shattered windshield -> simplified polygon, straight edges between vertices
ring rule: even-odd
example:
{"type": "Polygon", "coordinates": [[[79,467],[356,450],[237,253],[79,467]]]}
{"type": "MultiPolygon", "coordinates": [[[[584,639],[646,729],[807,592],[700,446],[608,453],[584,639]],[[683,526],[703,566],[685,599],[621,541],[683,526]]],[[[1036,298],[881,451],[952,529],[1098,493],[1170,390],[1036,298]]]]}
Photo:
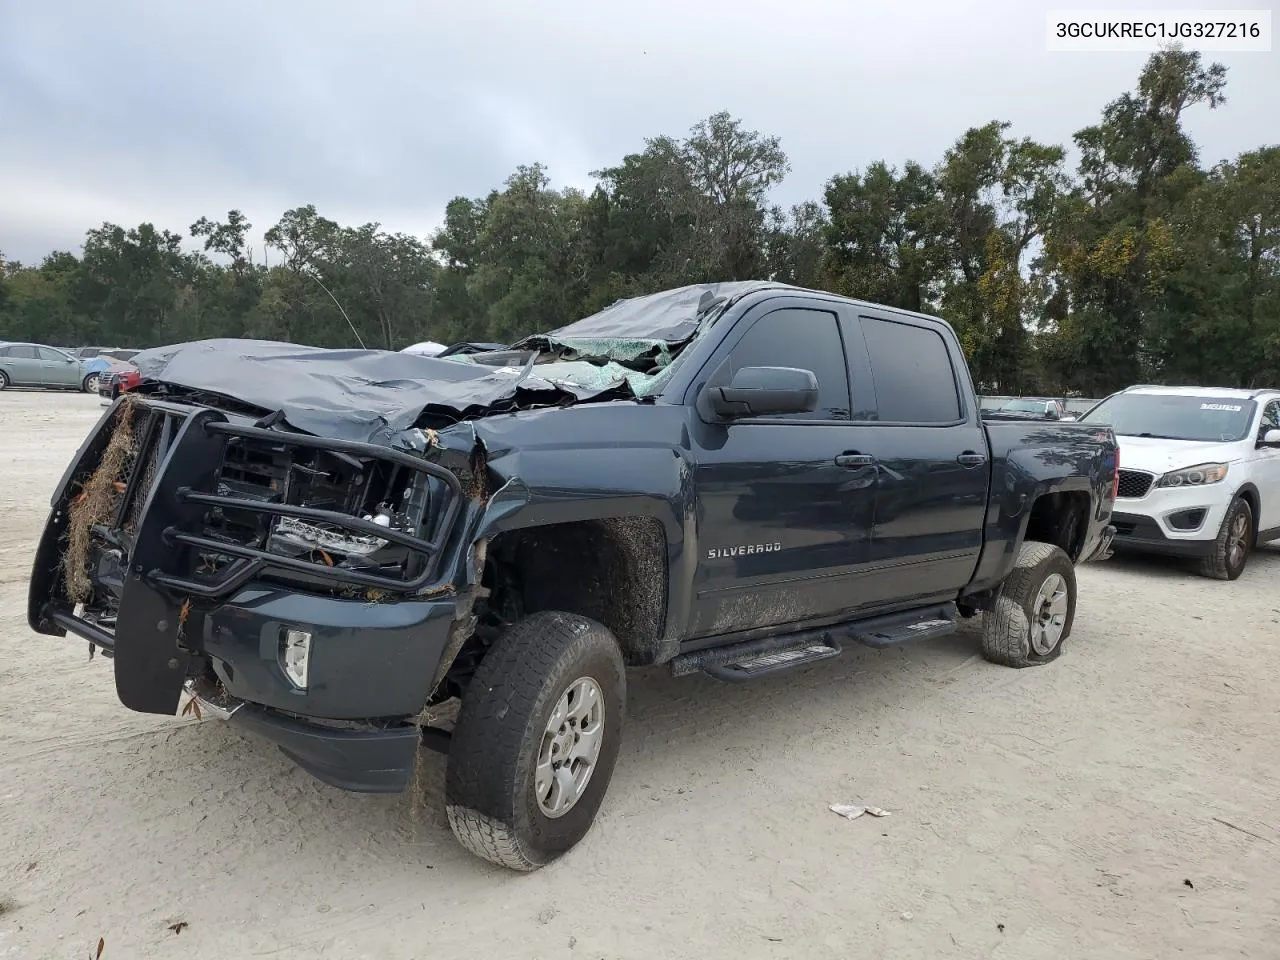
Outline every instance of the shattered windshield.
{"type": "MultiPolygon", "coordinates": [[[[627,341],[625,347],[621,341],[599,341],[579,340],[554,342],[532,352],[534,358],[533,373],[538,377],[549,382],[603,390],[626,382],[637,397],[651,395],[667,378],[660,375],[670,369],[677,354],[662,341],[627,341]]],[[[482,355],[456,355],[443,358],[450,361],[479,365],[490,365],[482,355]]],[[[523,371],[523,366],[510,361],[501,368],[514,373],[523,371]]]]}
{"type": "MultiPolygon", "coordinates": [[[[693,285],[656,294],[619,301],[593,315],[544,334],[527,337],[503,354],[502,363],[514,371],[533,357],[533,374],[549,382],[602,390],[627,384],[636,397],[651,396],[662,389],[687,347],[705,333],[732,297],[754,285],[743,283],[693,285]],[[519,352],[526,358],[519,364],[513,357],[519,352]]],[[[446,359],[467,363],[492,364],[495,358],[483,356],[451,356],[446,359]]]]}

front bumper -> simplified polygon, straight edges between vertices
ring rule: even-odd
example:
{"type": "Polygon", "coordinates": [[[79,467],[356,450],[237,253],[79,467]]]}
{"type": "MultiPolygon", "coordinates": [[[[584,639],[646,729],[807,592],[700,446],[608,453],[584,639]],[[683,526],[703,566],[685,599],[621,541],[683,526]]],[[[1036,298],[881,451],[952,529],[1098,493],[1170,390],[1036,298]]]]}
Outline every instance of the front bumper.
{"type": "Polygon", "coordinates": [[[1152,487],[1144,497],[1119,499],[1113,521],[1117,528],[1115,547],[1121,550],[1198,558],[1212,554],[1220,527],[1232,498],[1232,491],[1223,484],[1212,484],[1207,486],[1166,488],[1152,487]]]}
{"type": "MultiPolygon", "coordinates": [[[[308,596],[283,591],[246,588],[225,604],[187,619],[200,635],[177,638],[160,629],[147,636],[118,628],[113,637],[72,613],[54,613],[55,621],[68,632],[102,646],[112,656],[117,692],[123,704],[145,712],[170,713],[178,711],[184,686],[190,688],[190,674],[207,664],[216,678],[221,697],[201,700],[204,711],[229,720],[232,725],[276,744],[285,755],[323,782],[342,789],[363,792],[398,792],[408,786],[422,731],[409,719],[419,713],[430,695],[433,678],[449,640],[455,614],[452,600],[379,603],[308,596]],[[280,658],[281,638],[287,628],[311,634],[307,689],[297,689],[285,674],[280,658]]],[[[181,607],[153,595],[146,608],[159,626],[180,623],[181,607]]]]}
{"type": "MultiPolygon", "coordinates": [[[[432,541],[412,539],[416,548],[433,558],[403,590],[391,591],[375,576],[325,569],[316,589],[293,588],[262,578],[279,570],[298,572],[305,563],[239,546],[238,561],[212,579],[193,576],[194,558],[201,542],[199,518],[218,489],[217,475],[228,436],[257,434],[211,409],[132,399],[167,416],[153,478],[129,480],[117,515],[123,517],[137,501],[136,525],[106,532],[121,542],[123,558],[109,573],[119,600],[115,623],[96,620],[68,600],[63,569],[72,496],[103,459],[121,400],[102,419],[80,449],[58,487],[32,571],[27,618],[37,633],[80,636],[111,657],[119,700],[134,711],[173,715],[193,681],[216,688],[233,724],[266,738],[320,780],[348,790],[383,792],[403,789],[410,777],[419,740],[419,728],[410,721],[425,705],[455,627],[457,610],[450,585],[432,580],[443,534],[432,541]],[[284,671],[281,649],[287,629],[311,635],[306,687],[297,687],[284,671]],[[355,587],[352,597],[337,596],[322,587],[328,583],[355,587]]],[[[444,470],[397,452],[373,448],[371,455],[400,458],[402,464],[434,475],[444,470]]],[[[322,444],[315,438],[275,440],[271,443],[322,444]]],[[[325,513],[326,523],[361,522],[325,513]]],[[[281,516],[279,505],[267,505],[262,512],[281,516]]],[[[445,510],[440,526],[451,524],[454,512],[445,510]]],[[[360,454],[351,444],[333,447],[360,454]]]]}
{"type": "Polygon", "coordinates": [[[235,728],[275,743],[282,753],[302,769],[323,782],[340,789],[356,792],[389,793],[402,791],[408,784],[420,745],[421,731],[416,725],[404,723],[362,730],[333,728],[247,703],[210,702],[189,687],[188,695],[197,701],[199,716],[225,720],[235,728]]]}
{"type": "Polygon", "coordinates": [[[1118,529],[1114,542],[1115,549],[1126,551],[1198,558],[1206,557],[1212,554],[1216,544],[1216,536],[1208,539],[1177,538],[1168,536],[1156,519],[1139,514],[1113,514],[1113,521],[1118,529]]]}

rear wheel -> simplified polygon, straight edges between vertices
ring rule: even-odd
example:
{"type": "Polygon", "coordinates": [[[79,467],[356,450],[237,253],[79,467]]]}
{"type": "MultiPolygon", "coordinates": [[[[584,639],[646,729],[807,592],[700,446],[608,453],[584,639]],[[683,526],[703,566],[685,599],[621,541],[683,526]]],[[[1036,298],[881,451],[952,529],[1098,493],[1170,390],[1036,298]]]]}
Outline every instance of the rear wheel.
{"type": "Polygon", "coordinates": [[[9,379],[6,373],[0,370],[0,391],[8,387],[10,383],[9,379]]]}
{"type": "Polygon", "coordinates": [[[1253,512],[1248,502],[1237,496],[1232,502],[1223,520],[1209,556],[1200,561],[1199,570],[1203,576],[1224,580],[1235,580],[1243,573],[1254,543],[1253,522],[1253,512]]]}
{"type": "Polygon", "coordinates": [[[451,741],[446,780],[446,803],[449,822],[459,841],[477,856],[514,870],[532,871],[550,862],[576,845],[590,829],[608,786],[619,750],[626,689],[624,664],[619,646],[609,630],[588,618],[565,613],[541,611],[509,627],[488,652],[466,690],[451,741]]]}
{"type": "Polygon", "coordinates": [[[1017,668],[1042,665],[1057,659],[1072,628],[1076,603],[1075,568],[1067,554],[1057,545],[1027,540],[1022,546],[1014,569],[1000,587],[994,606],[984,616],[982,650],[985,657],[994,663],[1017,668]]]}

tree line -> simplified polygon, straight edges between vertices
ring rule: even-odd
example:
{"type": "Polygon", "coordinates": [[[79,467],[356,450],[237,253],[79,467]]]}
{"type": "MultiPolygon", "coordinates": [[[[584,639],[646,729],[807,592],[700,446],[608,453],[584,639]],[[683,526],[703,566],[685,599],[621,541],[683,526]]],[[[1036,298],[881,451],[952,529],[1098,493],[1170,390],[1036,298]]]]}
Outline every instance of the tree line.
{"type": "Polygon", "coordinates": [[[1280,385],[1280,146],[1263,146],[1207,168],[1183,125],[1188,110],[1220,108],[1225,100],[1226,70],[1192,52],[1168,49],[1150,57],[1133,88],[1106,105],[1097,123],[1073,134],[1074,150],[1017,136],[1004,121],[968,129],[934,165],[878,163],[828,179],[820,198],[782,210],[767,198],[790,170],[779,138],[748,129],[728,113],[714,114],[680,137],[656,136],[614,166],[594,172],[594,190],[556,189],[542,164],[522,166],[485,197],[452,199],[441,227],[428,239],[386,231],[378,222],[348,227],[322,216],[312,204],[288,211],[265,233],[266,251],[249,249],[250,222],[236,209],[221,220],[202,217],[184,235],[146,223],[130,228],[107,223],[88,231],[80,254],[57,250],[35,266],[0,259],[0,339],[137,347],[223,336],[396,349],[420,339],[510,341],[587,315],[619,298],[712,280],[773,279],[942,316],[956,328],[982,392],[1098,395],[1135,382],[1280,385]]]}

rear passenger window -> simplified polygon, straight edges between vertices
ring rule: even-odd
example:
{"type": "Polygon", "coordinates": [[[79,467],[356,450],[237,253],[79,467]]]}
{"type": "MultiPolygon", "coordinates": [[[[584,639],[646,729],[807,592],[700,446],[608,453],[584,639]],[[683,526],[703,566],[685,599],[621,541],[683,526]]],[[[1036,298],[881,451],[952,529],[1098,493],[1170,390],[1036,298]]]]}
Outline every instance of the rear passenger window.
{"type": "Polygon", "coordinates": [[[35,347],[27,345],[16,345],[9,348],[9,356],[13,358],[24,359],[38,359],[35,347]]]}
{"type": "Polygon", "coordinates": [[[879,421],[911,423],[950,423],[962,418],[956,379],[945,342],[940,334],[928,328],[862,316],[861,323],[868,351],[877,400],[879,421]]]}
{"type": "Polygon", "coordinates": [[[726,384],[739,369],[756,366],[789,367],[812,371],[816,377],[819,391],[817,408],[813,412],[785,415],[779,419],[796,420],[849,420],[851,407],[848,378],[844,351],[836,316],[830,312],[805,309],[780,309],[767,314],[755,322],[730,353],[729,368],[724,374],[726,384]]]}

